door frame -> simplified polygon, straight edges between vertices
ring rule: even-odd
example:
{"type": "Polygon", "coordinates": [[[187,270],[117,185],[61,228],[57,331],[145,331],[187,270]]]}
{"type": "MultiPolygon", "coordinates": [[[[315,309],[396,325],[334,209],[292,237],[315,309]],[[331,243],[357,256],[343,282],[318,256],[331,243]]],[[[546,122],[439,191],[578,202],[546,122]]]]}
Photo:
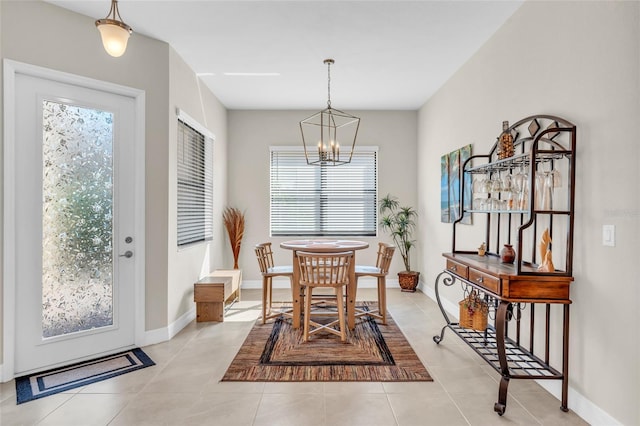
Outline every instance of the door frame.
{"type": "Polygon", "coordinates": [[[4,108],[3,171],[3,221],[2,225],[3,241],[2,301],[3,305],[2,352],[3,357],[0,372],[1,383],[14,379],[15,363],[15,339],[16,263],[15,252],[16,236],[15,227],[16,219],[14,210],[16,197],[15,188],[16,179],[15,160],[15,134],[16,118],[15,103],[16,99],[15,86],[16,75],[20,74],[93,89],[133,98],[136,117],[134,124],[135,185],[134,227],[136,239],[136,252],[134,270],[135,290],[134,315],[135,345],[143,345],[145,334],[145,91],[129,87],[7,59],[3,59],[4,108]]]}

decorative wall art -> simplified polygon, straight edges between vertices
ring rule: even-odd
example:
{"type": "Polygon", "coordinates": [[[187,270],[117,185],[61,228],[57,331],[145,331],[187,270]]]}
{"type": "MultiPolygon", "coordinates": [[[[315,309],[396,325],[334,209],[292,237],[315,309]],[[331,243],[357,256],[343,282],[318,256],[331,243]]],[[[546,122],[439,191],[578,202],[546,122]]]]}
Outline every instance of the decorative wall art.
{"type": "Polygon", "coordinates": [[[449,154],[446,154],[441,157],[441,222],[446,223],[450,223],[449,196],[449,154]]]}
{"type": "MultiPolygon", "coordinates": [[[[441,222],[447,223],[451,223],[455,221],[460,217],[461,179],[462,164],[471,156],[471,144],[470,144],[446,154],[441,157],[441,222]]],[[[472,199],[472,186],[471,175],[467,174],[464,178],[465,179],[464,210],[471,209],[472,199]]],[[[460,223],[468,224],[472,224],[471,213],[466,213],[460,223]]]]}

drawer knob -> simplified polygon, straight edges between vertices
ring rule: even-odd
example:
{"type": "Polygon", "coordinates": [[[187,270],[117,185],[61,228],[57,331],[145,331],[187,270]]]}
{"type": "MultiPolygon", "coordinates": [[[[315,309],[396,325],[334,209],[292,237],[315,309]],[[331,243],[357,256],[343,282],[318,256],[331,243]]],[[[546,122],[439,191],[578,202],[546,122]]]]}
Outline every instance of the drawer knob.
{"type": "Polygon", "coordinates": [[[475,280],[479,283],[483,283],[484,279],[483,281],[483,277],[480,277],[475,280]]]}
{"type": "Polygon", "coordinates": [[[450,267],[450,270],[455,271],[457,271],[457,266],[454,265],[450,267]]]}

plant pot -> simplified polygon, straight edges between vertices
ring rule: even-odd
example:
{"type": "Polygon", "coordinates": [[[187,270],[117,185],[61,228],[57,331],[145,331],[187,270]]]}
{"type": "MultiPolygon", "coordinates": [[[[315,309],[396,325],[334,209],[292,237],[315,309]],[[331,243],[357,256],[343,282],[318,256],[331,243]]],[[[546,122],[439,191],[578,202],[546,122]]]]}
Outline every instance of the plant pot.
{"type": "Polygon", "coordinates": [[[404,271],[398,273],[398,277],[400,286],[401,287],[401,291],[406,292],[415,292],[419,282],[419,278],[420,272],[410,271],[404,271]]]}

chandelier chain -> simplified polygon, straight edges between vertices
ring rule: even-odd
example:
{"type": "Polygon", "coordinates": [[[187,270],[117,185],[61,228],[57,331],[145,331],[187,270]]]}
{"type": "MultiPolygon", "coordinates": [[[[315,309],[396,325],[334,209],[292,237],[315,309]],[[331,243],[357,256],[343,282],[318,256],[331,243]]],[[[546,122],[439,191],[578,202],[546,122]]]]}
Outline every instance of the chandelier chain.
{"type": "Polygon", "coordinates": [[[330,87],[331,79],[330,72],[330,68],[332,61],[327,61],[328,69],[328,99],[327,104],[328,108],[331,108],[331,102],[330,87]]]}

